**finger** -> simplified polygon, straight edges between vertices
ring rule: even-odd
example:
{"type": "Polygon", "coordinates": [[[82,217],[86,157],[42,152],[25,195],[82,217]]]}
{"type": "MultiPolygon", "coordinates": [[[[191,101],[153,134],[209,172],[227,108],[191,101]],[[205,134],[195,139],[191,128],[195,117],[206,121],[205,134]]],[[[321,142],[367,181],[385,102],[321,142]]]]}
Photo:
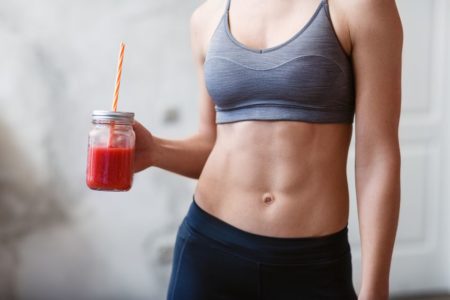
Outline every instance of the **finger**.
{"type": "Polygon", "coordinates": [[[134,119],[133,128],[144,128],[144,127],[139,121],[135,120],[134,119]]]}

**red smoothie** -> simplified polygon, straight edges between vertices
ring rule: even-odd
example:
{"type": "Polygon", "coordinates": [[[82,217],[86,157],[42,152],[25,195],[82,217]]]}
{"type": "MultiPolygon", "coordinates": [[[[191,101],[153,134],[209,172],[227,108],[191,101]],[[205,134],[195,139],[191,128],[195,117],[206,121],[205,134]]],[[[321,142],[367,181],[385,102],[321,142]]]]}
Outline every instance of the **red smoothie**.
{"type": "Polygon", "coordinates": [[[98,190],[127,191],[131,188],[133,177],[134,148],[123,148],[101,147],[89,147],[88,154],[87,173],[86,180],[87,184],[91,189],[98,190]]]}

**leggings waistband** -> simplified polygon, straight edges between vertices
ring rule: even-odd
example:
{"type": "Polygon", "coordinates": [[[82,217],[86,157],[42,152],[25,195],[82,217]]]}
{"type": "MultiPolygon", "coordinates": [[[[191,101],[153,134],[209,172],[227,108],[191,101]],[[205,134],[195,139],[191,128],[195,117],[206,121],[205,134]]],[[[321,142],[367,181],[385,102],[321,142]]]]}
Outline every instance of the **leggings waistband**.
{"type": "Polygon", "coordinates": [[[203,210],[195,201],[195,195],[184,220],[188,226],[194,239],[197,237],[201,239],[206,240],[218,247],[230,250],[253,259],[258,258],[262,260],[271,260],[294,261],[299,262],[315,260],[319,261],[336,259],[350,252],[350,247],[348,241],[348,226],[337,232],[328,235],[316,237],[274,237],[255,234],[245,231],[225,222],[203,210]]]}

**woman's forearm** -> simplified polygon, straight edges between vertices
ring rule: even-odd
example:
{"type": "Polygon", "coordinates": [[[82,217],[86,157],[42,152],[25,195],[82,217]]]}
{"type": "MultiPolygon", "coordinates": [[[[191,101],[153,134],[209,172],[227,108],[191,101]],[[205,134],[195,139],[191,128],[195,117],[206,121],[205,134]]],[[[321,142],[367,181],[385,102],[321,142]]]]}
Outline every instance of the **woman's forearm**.
{"type": "Polygon", "coordinates": [[[387,300],[389,291],[389,277],[392,254],[397,229],[400,203],[400,155],[394,154],[387,157],[379,157],[371,163],[364,166],[356,166],[357,188],[357,198],[359,222],[362,251],[362,285],[359,299],[364,300],[369,300],[373,299],[382,300],[387,300]]]}
{"type": "Polygon", "coordinates": [[[198,179],[209,155],[214,145],[214,142],[200,134],[196,134],[187,138],[179,140],[175,140],[165,139],[153,136],[154,142],[154,148],[151,155],[151,166],[157,167],[168,171],[194,179],[198,179]]]}

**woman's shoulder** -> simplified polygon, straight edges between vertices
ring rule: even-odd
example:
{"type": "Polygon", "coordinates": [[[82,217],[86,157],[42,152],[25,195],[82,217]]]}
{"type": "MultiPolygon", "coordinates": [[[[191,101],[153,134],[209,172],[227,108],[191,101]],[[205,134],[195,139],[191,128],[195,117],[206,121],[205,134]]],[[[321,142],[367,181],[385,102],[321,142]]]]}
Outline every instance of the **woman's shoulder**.
{"type": "Polygon", "coordinates": [[[368,38],[374,38],[376,34],[381,35],[393,36],[393,38],[400,38],[402,29],[397,7],[395,0],[327,0],[330,4],[339,18],[348,38],[347,42],[351,53],[356,43],[361,42],[368,38]],[[392,35],[393,32],[397,34],[392,35]]]}
{"type": "Polygon", "coordinates": [[[350,30],[361,30],[361,25],[372,24],[372,28],[375,26],[399,21],[399,16],[396,1],[394,0],[328,0],[334,2],[338,8],[344,15],[350,30]]]}
{"type": "Polygon", "coordinates": [[[195,26],[195,25],[200,26],[205,25],[211,21],[216,15],[224,12],[227,0],[205,0],[194,10],[191,16],[191,24],[195,26]]]}
{"type": "Polygon", "coordinates": [[[200,58],[200,59],[204,58],[206,51],[207,45],[215,29],[220,21],[221,17],[225,11],[227,2],[227,0],[206,0],[196,8],[193,12],[191,16],[190,22],[192,41],[192,46],[197,49],[196,51],[200,58]]]}

